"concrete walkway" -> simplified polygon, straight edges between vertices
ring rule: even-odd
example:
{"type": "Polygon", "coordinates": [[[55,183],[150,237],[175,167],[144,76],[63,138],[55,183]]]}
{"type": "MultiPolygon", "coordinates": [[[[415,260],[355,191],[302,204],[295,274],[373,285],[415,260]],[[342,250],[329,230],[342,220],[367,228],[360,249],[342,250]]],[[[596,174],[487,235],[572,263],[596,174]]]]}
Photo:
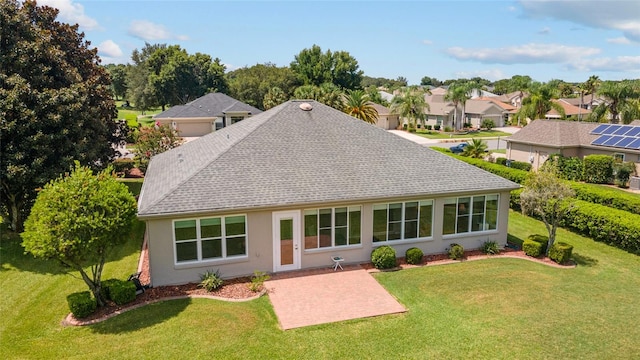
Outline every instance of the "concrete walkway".
{"type": "Polygon", "coordinates": [[[440,140],[434,139],[430,139],[401,130],[389,130],[387,131],[396,135],[412,141],[419,144],[423,145],[430,144],[435,144],[440,142],[440,140]]]}
{"type": "Polygon", "coordinates": [[[275,274],[273,278],[265,283],[269,296],[282,329],[286,330],[301,327],[380,315],[405,312],[405,308],[378,283],[367,271],[358,265],[344,266],[344,271],[339,270],[335,272],[331,269],[327,270],[298,272],[291,274],[275,274]]]}

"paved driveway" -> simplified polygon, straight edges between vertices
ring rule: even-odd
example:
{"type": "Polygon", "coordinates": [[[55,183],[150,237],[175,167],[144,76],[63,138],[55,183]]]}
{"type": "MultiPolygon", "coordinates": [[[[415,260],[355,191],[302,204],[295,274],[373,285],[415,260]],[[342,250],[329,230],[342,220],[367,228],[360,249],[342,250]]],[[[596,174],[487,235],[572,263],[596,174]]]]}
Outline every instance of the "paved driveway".
{"type": "Polygon", "coordinates": [[[276,274],[273,279],[266,282],[268,293],[281,327],[285,330],[294,328],[353,319],[405,312],[405,308],[376,281],[368,272],[359,266],[346,266],[344,271],[321,271],[321,273],[305,272],[294,274],[299,276],[287,277],[287,274],[276,274]]]}

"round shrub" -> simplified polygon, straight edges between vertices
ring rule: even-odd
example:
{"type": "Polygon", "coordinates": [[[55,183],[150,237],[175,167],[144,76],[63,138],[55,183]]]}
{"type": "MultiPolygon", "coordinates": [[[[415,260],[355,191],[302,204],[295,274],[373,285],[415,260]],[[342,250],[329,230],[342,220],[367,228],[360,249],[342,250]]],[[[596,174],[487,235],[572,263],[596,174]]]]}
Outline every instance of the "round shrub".
{"type": "Polygon", "coordinates": [[[412,247],[406,251],[405,258],[407,264],[417,265],[422,263],[422,261],[424,254],[422,250],[418,248],[414,247],[412,247]]]}
{"type": "Polygon", "coordinates": [[[390,246],[384,245],[386,246],[381,246],[373,250],[371,256],[371,260],[374,266],[378,269],[388,269],[396,267],[396,253],[395,249],[390,246]]]}
{"type": "Polygon", "coordinates": [[[562,242],[555,242],[552,246],[549,251],[549,258],[559,264],[562,264],[568,261],[571,257],[573,246],[569,244],[562,242]]]}
{"type": "Polygon", "coordinates": [[[524,240],[522,247],[523,250],[526,255],[534,257],[539,257],[542,253],[543,255],[542,248],[542,244],[538,242],[531,240],[524,240]]]}
{"type": "Polygon", "coordinates": [[[205,273],[200,275],[201,280],[200,287],[205,288],[208,292],[215,290],[223,285],[223,281],[220,274],[218,270],[217,271],[207,270],[205,273]]]}
{"type": "Polygon", "coordinates": [[[452,244],[448,252],[451,259],[458,260],[463,258],[464,256],[464,249],[462,245],[456,244],[452,244]]]}
{"type": "Polygon", "coordinates": [[[118,305],[125,304],[135,300],[136,294],[136,288],[135,284],[131,281],[119,281],[112,284],[109,288],[109,294],[111,299],[118,305]]]}
{"type": "Polygon", "coordinates": [[[71,312],[75,318],[83,318],[88,316],[92,314],[95,310],[97,306],[97,302],[91,295],[89,291],[83,291],[70,294],[67,297],[67,301],[69,308],[71,312]]]}

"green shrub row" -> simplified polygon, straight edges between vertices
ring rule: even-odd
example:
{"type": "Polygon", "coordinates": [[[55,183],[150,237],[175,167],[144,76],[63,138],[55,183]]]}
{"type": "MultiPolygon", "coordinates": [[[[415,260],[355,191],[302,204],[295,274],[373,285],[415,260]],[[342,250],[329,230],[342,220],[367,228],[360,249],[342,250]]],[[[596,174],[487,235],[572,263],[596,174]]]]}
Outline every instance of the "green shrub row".
{"type": "Polygon", "coordinates": [[[598,204],[613,208],[630,212],[636,214],[640,214],[640,196],[613,188],[609,188],[597,185],[571,182],[570,185],[575,192],[578,199],[596,204],[598,204]]]}
{"type": "Polygon", "coordinates": [[[70,294],[67,297],[67,301],[69,308],[71,312],[75,318],[83,318],[88,316],[92,314],[95,310],[97,306],[97,302],[91,295],[90,291],[83,291],[70,294]]]}
{"type": "Polygon", "coordinates": [[[510,161],[506,158],[505,158],[500,157],[495,159],[495,163],[499,165],[510,167],[514,169],[517,169],[526,171],[530,171],[532,167],[531,163],[526,162],[514,161],[510,161]]]}
{"type": "Polygon", "coordinates": [[[560,226],[566,227],[591,238],[596,241],[600,241],[627,251],[640,255],[640,215],[634,214],[621,210],[609,208],[602,205],[592,203],[580,200],[567,201],[563,206],[569,207],[567,215],[560,221],[560,226]]]}
{"type": "Polygon", "coordinates": [[[529,173],[530,172],[507,167],[497,164],[485,161],[481,159],[477,159],[453,154],[447,149],[435,147],[431,147],[431,149],[444,153],[459,160],[460,160],[507,179],[517,183],[523,183],[529,173]]]}

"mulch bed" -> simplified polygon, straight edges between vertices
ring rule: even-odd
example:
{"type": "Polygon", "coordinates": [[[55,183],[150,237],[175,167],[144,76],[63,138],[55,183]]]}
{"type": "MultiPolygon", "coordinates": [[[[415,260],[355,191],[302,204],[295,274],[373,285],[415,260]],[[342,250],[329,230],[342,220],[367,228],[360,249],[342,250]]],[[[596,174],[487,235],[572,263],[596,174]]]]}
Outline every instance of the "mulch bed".
{"type": "MultiPolygon", "coordinates": [[[[225,299],[232,301],[241,301],[251,299],[263,295],[264,291],[260,293],[253,292],[248,288],[252,281],[249,277],[227,279],[222,287],[210,292],[200,287],[195,283],[179,285],[154,287],[137,296],[133,302],[121,306],[109,301],[106,307],[99,308],[91,315],[78,321],[70,313],[62,323],[66,325],[88,325],[105,320],[122,312],[165,299],[185,297],[207,297],[225,299]]],[[[422,265],[408,265],[404,258],[399,258],[396,270],[419,266],[429,266],[494,257],[516,257],[538,262],[560,268],[570,268],[575,267],[575,263],[563,264],[558,264],[546,257],[536,258],[529,257],[521,250],[506,248],[498,255],[486,255],[479,250],[465,251],[463,260],[451,260],[447,253],[426,255],[424,256],[422,265]]],[[[148,260],[143,258],[141,281],[148,274],[148,260]]],[[[360,264],[365,270],[378,271],[371,263],[360,264]]]]}

